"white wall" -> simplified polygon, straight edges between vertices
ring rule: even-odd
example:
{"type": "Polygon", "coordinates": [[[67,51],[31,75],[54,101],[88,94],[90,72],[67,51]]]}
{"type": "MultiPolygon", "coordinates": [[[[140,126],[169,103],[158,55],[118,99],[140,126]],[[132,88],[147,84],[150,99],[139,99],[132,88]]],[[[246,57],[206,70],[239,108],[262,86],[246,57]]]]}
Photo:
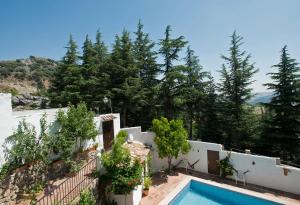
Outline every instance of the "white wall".
{"type": "Polygon", "coordinates": [[[13,126],[12,127],[13,120],[12,115],[11,96],[11,94],[1,93],[0,94],[0,165],[4,162],[4,158],[3,149],[2,145],[4,144],[6,137],[10,136],[12,134],[12,130],[13,126]]]}
{"type": "Polygon", "coordinates": [[[138,185],[131,193],[126,196],[127,195],[117,195],[113,194],[112,197],[113,200],[119,205],[139,205],[142,198],[142,185],[138,185]]]}
{"type": "MultiPolygon", "coordinates": [[[[4,163],[3,145],[5,141],[6,137],[10,136],[17,129],[20,122],[24,120],[34,126],[38,136],[40,133],[40,120],[43,115],[46,114],[46,119],[47,123],[50,127],[49,132],[53,134],[57,131],[58,125],[55,121],[57,113],[60,109],[50,109],[32,110],[16,111],[12,111],[11,98],[11,94],[0,93],[0,165],[4,163]]],[[[96,142],[99,144],[99,149],[103,148],[103,141],[102,124],[101,115],[94,117],[94,121],[97,129],[98,130],[98,134],[95,141],[91,140],[84,142],[85,147],[89,147],[96,142]]],[[[115,116],[114,121],[114,135],[117,135],[120,130],[120,114],[115,113],[111,115],[115,116]]],[[[62,108],[62,110],[66,111],[66,108],[62,108]]]]}
{"type": "MultiPolygon", "coordinates": [[[[233,152],[231,154],[231,162],[236,170],[250,170],[246,175],[246,182],[262,186],[284,191],[300,195],[300,169],[293,167],[277,164],[278,158],[269,157],[233,152]],[[288,173],[286,177],[284,174],[284,169],[288,169],[288,173]]],[[[195,170],[201,172],[208,173],[207,158],[207,150],[219,151],[219,156],[222,160],[228,153],[228,151],[224,150],[221,144],[210,143],[198,141],[189,141],[192,147],[190,151],[187,155],[181,156],[172,163],[175,164],[181,159],[186,158],[190,163],[194,163],[195,161],[200,160],[195,166],[195,170]]],[[[139,127],[122,129],[129,133],[133,133],[134,140],[153,145],[152,153],[153,152],[152,170],[156,171],[167,167],[167,162],[158,157],[157,150],[154,141],[155,134],[150,132],[141,132],[139,127]]],[[[181,164],[182,167],[185,167],[185,164],[181,164]]],[[[234,179],[234,176],[230,177],[234,179]]]]}
{"type": "MultiPolygon", "coordinates": [[[[43,115],[46,114],[47,118],[46,119],[48,125],[53,125],[49,131],[53,133],[57,132],[57,126],[58,126],[55,121],[57,113],[60,109],[43,109],[41,110],[34,110],[20,111],[12,112],[13,117],[12,124],[13,130],[17,129],[20,122],[20,121],[24,120],[34,126],[38,135],[40,132],[40,120],[43,115]]],[[[84,145],[85,147],[89,147],[95,143],[99,143],[99,149],[103,148],[103,136],[102,123],[101,116],[103,116],[104,115],[94,116],[94,122],[98,131],[98,135],[96,136],[95,141],[91,140],[85,142],[84,145]]],[[[111,114],[115,117],[113,121],[114,121],[114,135],[115,135],[119,132],[120,128],[120,115],[117,113],[113,114],[111,114]]],[[[62,110],[66,111],[68,109],[64,108],[62,110]]]]}

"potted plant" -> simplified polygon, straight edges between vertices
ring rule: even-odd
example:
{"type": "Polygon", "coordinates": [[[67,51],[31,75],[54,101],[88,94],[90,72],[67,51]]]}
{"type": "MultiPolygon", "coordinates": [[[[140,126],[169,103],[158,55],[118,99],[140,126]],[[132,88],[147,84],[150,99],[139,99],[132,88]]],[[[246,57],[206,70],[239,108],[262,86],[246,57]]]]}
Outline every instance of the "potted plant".
{"type": "Polygon", "coordinates": [[[233,170],[234,170],[233,166],[230,161],[230,159],[231,153],[228,153],[228,154],[225,158],[218,161],[218,164],[220,168],[220,176],[223,178],[227,178],[225,177],[229,176],[233,175],[233,170]]]}
{"type": "Polygon", "coordinates": [[[81,163],[80,162],[76,162],[76,161],[71,160],[67,162],[67,164],[69,167],[69,173],[65,174],[69,177],[72,177],[76,175],[76,173],[80,171],[81,165],[81,163]]]}
{"type": "Polygon", "coordinates": [[[149,189],[152,184],[152,180],[151,177],[145,177],[144,180],[143,195],[148,196],[149,192],[149,189]]]}
{"type": "Polygon", "coordinates": [[[88,150],[91,151],[96,151],[99,145],[100,144],[96,143],[88,150]]]}

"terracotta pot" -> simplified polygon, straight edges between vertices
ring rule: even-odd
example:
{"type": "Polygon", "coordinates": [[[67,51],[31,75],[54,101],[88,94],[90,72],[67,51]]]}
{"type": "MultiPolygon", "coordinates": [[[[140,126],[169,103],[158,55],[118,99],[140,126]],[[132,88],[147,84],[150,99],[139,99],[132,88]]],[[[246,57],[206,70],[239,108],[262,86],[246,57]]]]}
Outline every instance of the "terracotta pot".
{"type": "Polygon", "coordinates": [[[97,146],[92,146],[94,147],[90,147],[88,150],[91,152],[92,151],[96,151],[97,150],[97,146]]]}
{"type": "Polygon", "coordinates": [[[144,196],[148,196],[149,193],[149,189],[143,189],[143,191],[142,191],[144,196]]]}

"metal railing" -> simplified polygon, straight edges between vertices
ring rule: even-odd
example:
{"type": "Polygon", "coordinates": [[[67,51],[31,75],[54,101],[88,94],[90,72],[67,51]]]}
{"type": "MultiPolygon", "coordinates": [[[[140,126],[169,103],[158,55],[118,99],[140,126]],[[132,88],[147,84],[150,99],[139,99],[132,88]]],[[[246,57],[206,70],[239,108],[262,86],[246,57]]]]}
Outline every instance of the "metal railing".
{"type": "Polygon", "coordinates": [[[44,196],[41,198],[37,200],[37,204],[40,205],[63,205],[68,204],[78,197],[82,191],[88,188],[93,188],[95,187],[97,183],[97,179],[93,178],[92,173],[96,168],[97,166],[98,157],[95,157],[95,158],[91,160],[82,167],[79,172],[78,171],[75,175],[68,178],[58,185],[54,186],[50,188],[50,191],[46,191],[44,196]]]}

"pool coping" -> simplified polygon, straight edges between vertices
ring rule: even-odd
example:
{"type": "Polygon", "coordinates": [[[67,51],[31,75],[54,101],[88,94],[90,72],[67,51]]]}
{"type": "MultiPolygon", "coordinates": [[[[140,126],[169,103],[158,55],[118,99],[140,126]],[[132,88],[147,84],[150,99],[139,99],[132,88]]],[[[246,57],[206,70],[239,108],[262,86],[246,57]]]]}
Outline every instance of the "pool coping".
{"type": "Polygon", "coordinates": [[[168,205],[184,188],[187,184],[191,182],[191,180],[197,181],[201,183],[203,183],[221,188],[247,195],[258,198],[264,199],[269,201],[278,203],[283,204],[295,205],[299,205],[299,202],[293,202],[293,200],[287,200],[283,198],[273,198],[276,196],[270,196],[265,194],[250,190],[241,188],[226,184],[219,183],[214,181],[204,179],[195,177],[193,176],[187,176],[180,184],[175,187],[173,191],[166,196],[158,205],[168,205]]]}

